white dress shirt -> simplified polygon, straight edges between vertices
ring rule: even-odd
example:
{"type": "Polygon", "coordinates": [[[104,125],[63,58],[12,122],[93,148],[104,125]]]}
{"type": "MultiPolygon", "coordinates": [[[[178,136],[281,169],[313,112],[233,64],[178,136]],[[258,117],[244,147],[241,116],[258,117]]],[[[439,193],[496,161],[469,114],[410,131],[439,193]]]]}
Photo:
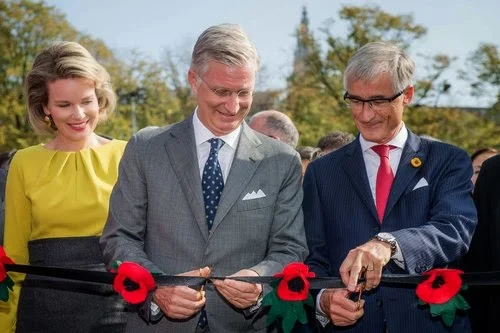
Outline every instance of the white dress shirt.
{"type": "Polygon", "coordinates": [[[196,146],[197,155],[200,174],[200,180],[202,177],[203,170],[209,155],[211,146],[208,140],[212,138],[218,138],[223,140],[224,144],[220,149],[218,155],[219,163],[223,172],[224,183],[226,183],[235,154],[238,142],[242,127],[241,125],[229,134],[222,136],[216,136],[201,122],[198,116],[198,107],[193,116],[193,124],[196,146]]]}

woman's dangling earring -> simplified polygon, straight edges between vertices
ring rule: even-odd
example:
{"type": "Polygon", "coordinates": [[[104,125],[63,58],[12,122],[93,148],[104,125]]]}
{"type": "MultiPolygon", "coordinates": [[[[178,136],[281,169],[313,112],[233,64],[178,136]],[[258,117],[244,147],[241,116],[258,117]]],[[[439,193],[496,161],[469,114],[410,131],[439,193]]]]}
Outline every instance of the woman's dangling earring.
{"type": "Polygon", "coordinates": [[[52,123],[49,115],[45,115],[44,120],[45,124],[46,122],[47,127],[52,128],[52,123]]]}

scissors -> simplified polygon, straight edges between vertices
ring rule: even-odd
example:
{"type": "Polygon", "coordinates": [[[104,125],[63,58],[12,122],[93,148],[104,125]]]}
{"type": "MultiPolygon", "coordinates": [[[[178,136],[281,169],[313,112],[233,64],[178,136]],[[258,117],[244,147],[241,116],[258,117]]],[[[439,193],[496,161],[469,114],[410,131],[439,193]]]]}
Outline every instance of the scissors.
{"type": "Polygon", "coordinates": [[[359,277],[358,281],[362,281],[360,284],[360,289],[357,298],[357,310],[360,310],[361,306],[361,304],[362,294],[365,288],[366,278],[367,267],[362,267],[359,277]]]}

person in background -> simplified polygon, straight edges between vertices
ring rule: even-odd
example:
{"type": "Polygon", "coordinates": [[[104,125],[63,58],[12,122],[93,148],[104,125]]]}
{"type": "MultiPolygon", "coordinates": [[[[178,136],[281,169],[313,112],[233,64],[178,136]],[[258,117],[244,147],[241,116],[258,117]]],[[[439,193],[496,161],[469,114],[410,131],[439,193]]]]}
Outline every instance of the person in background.
{"type": "MultiPolygon", "coordinates": [[[[25,81],[29,120],[36,133],[53,135],[48,142],[17,151],[11,162],[7,178],[4,245],[6,253],[18,264],[28,264],[101,270],[105,270],[98,241],[108,213],[109,197],[118,175],[118,166],[127,142],[108,139],[95,133],[96,126],[114,111],[116,100],[108,72],[79,43],[58,41],[38,54],[25,81]]],[[[124,304],[111,286],[28,275],[11,273],[15,282],[14,291],[9,300],[0,310],[0,332],[6,332],[122,332],[125,325],[124,304]]]]}
{"type": "Polygon", "coordinates": [[[0,168],[6,170],[4,171],[8,171],[9,166],[11,161],[17,150],[15,149],[14,149],[7,152],[0,153],[0,168]]]}
{"type": "MultiPolygon", "coordinates": [[[[464,259],[463,269],[466,273],[471,272],[485,272],[500,271],[500,154],[486,160],[482,166],[477,179],[473,195],[478,214],[478,223],[468,252],[464,259]]],[[[500,286],[469,286],[465,296],[471,308],[469,312],[473,333],[498,333],[498,318],[500,306],[500,286]]]]}
{"type": "Polygon", "coordinates": [[[498,151],[495,149],[490,147],[486,147],[477,150],[471,155],[471,159],[474,173],[471,179],[474,185],[476,184],[476,181],[481,169],[483,163],[489,158],[498,154],[498,151]]]}
{"type": "Polygon", "coordinates": [[[265,111],[261,111],[253,115],[250,119],[248,124],[250,128],[258,132],[283,142],[294,148],[296,147],[299,139],[299,134],[297,129],[290,118],[285,114],[279,111],[273,110],[267,110],[265,111]]]}
{"type": "Polygon", "coordinates": [[[6,183],[7,173],[4,169],[0,168],[0,245],[3,245],[4,222],[4,214],[5,208],[4,204],[5,198],[5,187],[6,183]]]}
{"type": "MultiPolygon", "coordinates": [[[[129,142],[120,165],[120,175],[111,196],[109,216],[101,240],[105,262],[109,265],[116,260],[137,262],[153,273],[178,274],[200,276],[269,276],[281,271],[286,264],[304,260],[307,254],[302,213],[301,167],[298,153],[289,146],[252,130],[244,121],[251,107],[259,61],[256,48],[238,25],[223,24],[206,28],[194,46],[188,80],[197,101],[197,107],[190,117],[179,123],[161,128],[147,128],[138,132],[129,142]]],[[[203,291],[183,286],[159,286],[140,307],[139,314],[130,313],[126,332],[167,332],[171,333],[220,332],[267,332],[264,313],[258,311],[260,301],[266,292],[260,284],[224,279],[206,285],[203,291]]]]}
{"type": "Polygon", "coordinates": [[[304,181],[304,221],[310,254],[306,261],[317,277],[340,276],[346,287],[321,290],[316,299],[316,309],[319,320],[333,332],[377,333],[396,332],[416,333],[451,332],[470,332],[470,324],[465,313],[458,312],[451,330],[447,328],[440,319],[432,318],[428,308],[419,306],[414,286],[397,286],[380,284],[382,273],[403,274],[421,274],[434,268],[445,267],[462,256],[467,252],[477,222],[476,211],[470,195],[472,168],[467,152],[448,144],[422,139],[407,129],[402,119],[405,107],[411,102],[414,92],[413,80],[414,63],[402,49],[389,42],[376,42],[363,45],[350,59],[344,73],[345,101],[351,112],[356,126],[360,133],[356,140],[342,148],[312,162],[308,167],[304,181]],[[357,282],[364,274],[366,278],[363,287],[366,291],[359,302],[349,297],[353,293],[359,294],[362,286],[357,282]]]}
{"type": "Polygon", "coordinates": [[[300,146],[296,148],[296,149],[299,154],[301,158],[302,166],[302,178],[304,177],[307,167],[309,163],[316,159],[321,151],[321,149],[315,147],[307,146],[300,146]]]}
{"type": "Polygon", "coordinates": [[[5,191],[7,175],[8,169],[12,158],[16,151],[17,150],[12,150],[4,153],[0,153],[0,245],[3,245],[4,223],[5,215],[5,191]]]}
{"type": "Polygon", "coordinates": [[[331,152],[339,149],[351,142],[356,138],[350,133],[339,131],[334,131],[328,133],[324,136],[319,139],[317,146],[321,151],[320,156],[323,156],[331,152]]]}

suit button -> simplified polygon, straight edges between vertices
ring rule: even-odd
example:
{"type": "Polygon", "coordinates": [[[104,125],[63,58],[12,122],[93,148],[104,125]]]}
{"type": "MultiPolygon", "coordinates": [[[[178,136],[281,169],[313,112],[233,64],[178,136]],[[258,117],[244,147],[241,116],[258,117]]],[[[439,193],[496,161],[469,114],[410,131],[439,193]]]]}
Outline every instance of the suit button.
{"type": "Polygon", "coordinates": [[[381,230],[380,226],[378,226],[374,228],[374,230],[376,233],[380,232],[380,228],[381,230]]]}
{"type": "Polygon", "coordinates": [[[383,305],[383,301],[381,299],[377,299],[376,302],[376,306],[378,307],[382,307],[383,305]]]}
{"type": "Polygon", "coordinates": [[[417,266],[415,269],[415,272],[419,274],[423,271],[421,269],[420,266],[417,266]]]}

